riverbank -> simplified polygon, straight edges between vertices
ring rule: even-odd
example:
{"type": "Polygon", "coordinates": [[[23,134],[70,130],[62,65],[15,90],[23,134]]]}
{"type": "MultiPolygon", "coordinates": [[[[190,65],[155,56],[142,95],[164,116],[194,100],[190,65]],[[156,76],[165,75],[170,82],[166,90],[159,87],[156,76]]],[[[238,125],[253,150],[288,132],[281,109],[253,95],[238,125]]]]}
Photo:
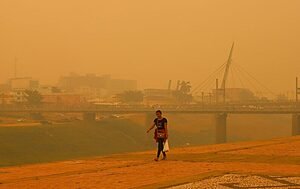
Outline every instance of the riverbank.
{"type": "MultiPolygon", "coordinates": [[[[88,157],[107,155],[119,153],[143,151],[155,148],[156,144],[153,141],[153,132],[147,135],[145,131],[149,128],[152,120],[147,120],[146,116],[130,114],[116,117],[107,116],[94,122],[74,121],[77,115],[60,115],[45,114],[44,116],[48,122],[38,123],[25,116],[1,118],[2,122],[0,128],[0,167],[12,166],[28,164],[43,163],[88,157]]],[[[230,116],[228,119],[227,138],[229,142],[263,140],[288,136],[291,134],[290,117],[284,116],[241,116],[230,116]]],[[[199,116],[191,115],[166,115],[169,120],[170,144],[172,147],[195,146],[211,144],[215,143],[215,129],[212,115],[203,115],[199,116]]]]}
{"type": "MultiPolygon", "coordinates": [[[[104,120],[93,122],[85,122],[81,121],[56,124],[46,124],[19,126],[10,126],[0,127],[0,167],[4,167],[11,166],[59,161],[74,159],[85,157],[90,157],[120,153],[143,151],[155,148],[156,145],[153,140],[153,133],[145,134],[148,126],[137,123],[127,119],[104,119],[104,120]]],[[[176,130],[172,128],[170,132],[172,139],[172,146],[185,146],[187,142],[197,145],[213,141],[213,134],[209,138],[206,132],[200,132],[188,133],[183,129],[176,130]]]]}
{"type": "Polygon", "coordinates": [[[244,181],[245,181],[251,186],[255,186],[258,184],[264,187],[264,182],[257,182],[257,178],[261,176],[268,179],[268,183],[277,188],[282,185],[282,188],[291,188],[298,187],[296,182],[300,181],[300,137],[289,137],[263,141],[233,143],[195,147],[175,148],[169,153],[169,157],[167,161],[154,162],[153,159],[155,152],[151,151],[132,153],[119,154],[108,156],[89,158],[84,158],[68,161],[3,168],[0,169],[0,188],[7,188],[11,189],[16,188],[37,188],[41,189],[46,188],[141,188],[151,188],[170,187],[177,186],[182,188],[187,187],[183,184],[190,183],[209,183],[206,179],[214,179],[219,181],[215,183],[225,188],[230,175],[237,179],[228,181],[236,182],[236,187],[244,181]],[[283,180],[282,183],[276,183],[276,179],[283,180]],[[290,179],[290,181],[284,181],[284,179],[290,179]],[[288,183],[292,183],[290,187],[288,183]]]}
{"type": "Polygon", "coordinates": [[[76,122],[46,125],[6,127],[0,127],[0,167],[39,163],[59,161],[83,157],[96,156],[118,153],[138,151],[149,149],[151,145],[145,136],[145,129],[131,122],[122,120],[106,120],[92,123],[76,122]]]}

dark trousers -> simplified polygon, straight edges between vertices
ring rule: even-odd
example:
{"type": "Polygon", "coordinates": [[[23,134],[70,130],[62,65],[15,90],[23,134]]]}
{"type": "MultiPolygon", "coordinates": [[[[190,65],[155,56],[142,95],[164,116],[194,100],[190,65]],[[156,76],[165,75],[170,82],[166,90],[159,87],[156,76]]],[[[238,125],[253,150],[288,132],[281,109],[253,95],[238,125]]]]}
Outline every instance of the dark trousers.
{"type": "Polygon", "coordinates": [[[157,140],[158,146],[157,157],[158,159],[160,155],[162,151],[164,157],[165,155],[166,157],[166,153],[164,152],[163,151],[165,139],[163,138],[158,138],[157,140]]]}

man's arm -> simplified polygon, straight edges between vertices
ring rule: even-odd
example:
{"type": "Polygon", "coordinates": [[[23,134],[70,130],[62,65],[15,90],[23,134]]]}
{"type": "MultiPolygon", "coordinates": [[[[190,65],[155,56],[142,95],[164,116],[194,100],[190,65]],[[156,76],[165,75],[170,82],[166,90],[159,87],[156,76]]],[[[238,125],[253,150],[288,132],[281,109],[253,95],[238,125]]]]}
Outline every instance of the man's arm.
{"type": "Polygon", "coordinates": [[[147,131],[148,134],[155,126],[155,123],[153,123],[153,124],[147,131]]]}

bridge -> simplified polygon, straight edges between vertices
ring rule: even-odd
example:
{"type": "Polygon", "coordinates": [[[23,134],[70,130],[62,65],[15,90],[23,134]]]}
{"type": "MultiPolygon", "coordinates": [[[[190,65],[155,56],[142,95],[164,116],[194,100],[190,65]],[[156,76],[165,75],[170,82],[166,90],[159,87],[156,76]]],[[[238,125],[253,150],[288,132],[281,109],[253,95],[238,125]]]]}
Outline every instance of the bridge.
{"type": "MultiPolygon", "coordinates": [[[[227,139],[227,118],[228,114],[287,114],[291,115],[292,121],[292,131],[291,136],[300,135],[300,106],[296,106],[295,103],[271,103],[267,104],[245,105],[208,105],[204,106],[198,105],[172,106],[159,107],[164,112],[168,114],[214,114],[214,124],[216,131],[216,143],[225,143],[227,139]]],[[[146,114],[147,119],[145,124],[149,125],[153,119],[155,111],[158,107],[140,106],[132,106],[126,105],[122,106],[118,105],[119,106],[91,107],[0,107],[0,113],[28,113],[32,114],[51,113],[79,113],[83,114],[83,119],[87,122],[91,122],[96,121],[97,114],[146,114]]]]}
{"type": "Polygon", "coordinates": [[[300,106],[297,106],[293,103],[270,103],[270,104],[236,105],[187,105],[179,106],[175,105],[171,106],[164,106],[154,107],[138,105],[109,105],[97,107],[98,106],[76,107],[45,106],[31,107],[22,107],[14,106],[0,107],[0,112],[13,113],[91,113],[89,112],[98,113],[126,114],[131,113],[150,113],[158,109],[162,109],[164,112],[173,113],[185,113],[208,114],[222,113],[233,114],[295,114],[300,113],[300,106]]]}

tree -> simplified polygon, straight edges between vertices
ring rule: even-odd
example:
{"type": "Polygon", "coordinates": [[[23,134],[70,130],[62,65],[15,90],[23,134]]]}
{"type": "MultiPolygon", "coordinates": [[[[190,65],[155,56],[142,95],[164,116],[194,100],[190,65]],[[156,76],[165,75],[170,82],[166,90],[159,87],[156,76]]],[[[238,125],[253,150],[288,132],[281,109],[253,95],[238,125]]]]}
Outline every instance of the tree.
{"type": "Polygon", "coordinates": [[[117,95],[117,99],[118,97],[120,101],[126,103],[139,103],[143,101],[143,99],[144,95],[143,95],[142,91],[124,91],[124,92],[117,95]]]}
{"type": "Polygon", "coordinates": [[[190,82],[182,81],[180,84],[180,89],[179,90],[184,94],[188,94],[191,90],[191,86],[190,82]]]}
{"type": "Polygon", "coordinates": [[[24,94],[28,104],[31,105],[37,105],[41,104],[42,99],[42,95],[36,90],[25,90],[24,94]]]}
{"type": "Polygon", "coordinates": [[[184,104],[187,103],[191,102],[192,100],[192,95],[190,93],[192,87],[190,83],[190,82],[183,81],[181,82],[180,82],[179,86],[179,90],[175,91],[173,95],[176,97],[179,102],[184,104]]]}

